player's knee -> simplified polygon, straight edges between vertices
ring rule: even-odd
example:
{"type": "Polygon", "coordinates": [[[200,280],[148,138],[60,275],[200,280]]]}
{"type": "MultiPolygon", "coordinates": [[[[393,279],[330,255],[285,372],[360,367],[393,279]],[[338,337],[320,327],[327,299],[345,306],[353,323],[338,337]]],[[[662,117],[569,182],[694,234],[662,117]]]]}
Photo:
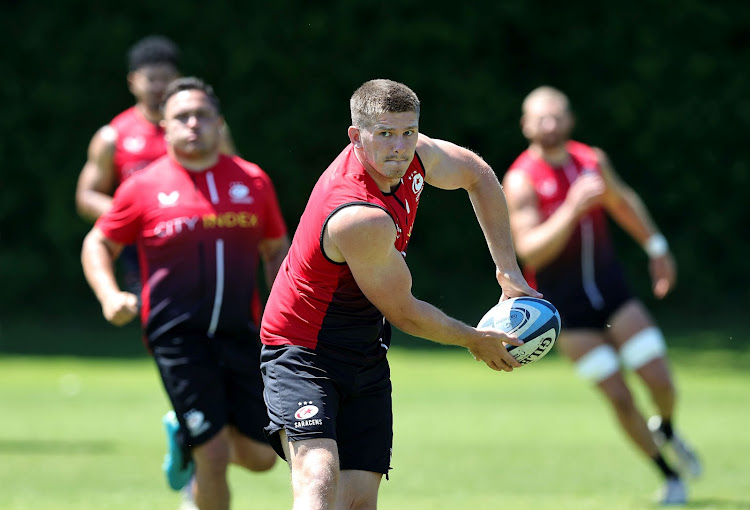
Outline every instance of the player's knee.
{"type": "Polygon", "coordinates": [[[199,469],[205,472],[222,473],[226,472],[230,459],[230,445],[226,438],[221,433],[205,443],[194,448],[193,451],[193,456],[199,469]]]}
{"type": "Polygon", "coordinates": [[[619,371],[619,360],[616,351],[611,346],[603,344],[595,347],[578,359],[575,363],[577,374],[584,380],[597,384],[607,379],[619,371]]]}
{"type": "Polygon", "coordinates": [[[637,370],[654,360],[663,357],[666,353],[666,344],[662,333],[658,327],[649,327],[638,332],[620,346],[620,357],[625,367],[631,370],[637,370]]]}
{"type": "Polygon", "coordinates": [[[247,452],[242,459],[241,465],[254,472],[261,472],[270,470],[275,464],[277,456],[273,448],[260,446],[255,448],[252,452],[247,452]]]}

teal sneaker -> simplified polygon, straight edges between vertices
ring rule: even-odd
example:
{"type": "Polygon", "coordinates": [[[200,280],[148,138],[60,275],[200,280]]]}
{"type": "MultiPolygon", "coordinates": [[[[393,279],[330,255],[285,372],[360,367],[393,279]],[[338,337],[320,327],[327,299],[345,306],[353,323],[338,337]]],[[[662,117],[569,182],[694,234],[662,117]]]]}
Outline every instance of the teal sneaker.
{"type": "Polygon", "coordinates": [[[169,411],[162,419],[167,437],[167,450],[162,467],[170,487],[176,491],[180,490],[187,485],[194,473],[194,464],[192,460],[186,461],[184,457],[183,452],[177,441],[176,435],[180,426],[174,411],[169,411]]]}

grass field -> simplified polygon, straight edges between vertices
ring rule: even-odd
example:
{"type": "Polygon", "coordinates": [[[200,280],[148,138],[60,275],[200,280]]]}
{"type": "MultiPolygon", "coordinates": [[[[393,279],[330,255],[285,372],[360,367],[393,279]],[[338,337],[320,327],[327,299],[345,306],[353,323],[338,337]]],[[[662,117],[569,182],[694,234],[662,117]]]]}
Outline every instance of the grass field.
{"type": "MultiPolygon", "coordinates": [[[[380,508],[401,510],[511,509],[628,509],[655,508],[650,499],[660,483],[655,471],[625,441],[599,395],[575,378],[567,363],[555,355],[510,374],[492,372],[459,348],[415,349],[396,344],[390,354],[394,387],[395,441],[390,481],[384,481],[380,493],[380,508]]],[[[180,496],[168,490],[160,469],[165,446],[159,417],[169,408],[151,361],[142,355],[123,358],[69,356],[34,356],[21,353],[18,331],[6,326],[0,332],[0,465],[0,510],[176,509],[180,496]]],[[[703,333],[704,337],[682,336],[671,354],[680,392],[679,426],[699,448],[706,470],[704,477],[690,486],[692,509],[750,509],[750,354],[746,349],[724,348],[703,333]],[[709,350],[693,350],[689,345],[711,345],[709,350]]],[[[230,474],[235,508],[282,509],[291,507],[287,467],[279,463],[271,472],[255,476],[234,468],[230,474]]],[[[637,398],[645,409],[651,406],[638,384],[637,398]]],[[[56,333],[65,338],[65,327],[56,333]]]]}

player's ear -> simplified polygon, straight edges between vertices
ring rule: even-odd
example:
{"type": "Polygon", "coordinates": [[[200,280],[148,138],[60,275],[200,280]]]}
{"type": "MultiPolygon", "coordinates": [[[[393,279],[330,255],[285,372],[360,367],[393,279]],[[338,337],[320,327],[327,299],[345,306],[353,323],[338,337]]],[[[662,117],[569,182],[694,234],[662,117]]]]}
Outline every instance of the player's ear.
{"type": "Polygon", "coordinates": [[[134,83],[135,79],[135,71],[130,71],[126,76],[127,83],[129,91],[133,94],[135,95],[134,83]]]}
{"type": "Polygon", "coordinates": [[[355,148],[362,148],[362,142],[360,130],[354,126],[350,126],[348,129],[348,135],[350,140],[352,144],[355,148]]]}

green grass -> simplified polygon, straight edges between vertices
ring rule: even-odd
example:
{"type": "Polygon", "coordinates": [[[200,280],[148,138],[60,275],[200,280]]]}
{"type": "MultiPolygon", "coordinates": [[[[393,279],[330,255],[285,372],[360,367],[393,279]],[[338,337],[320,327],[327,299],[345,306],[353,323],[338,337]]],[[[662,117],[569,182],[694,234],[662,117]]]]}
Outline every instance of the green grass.
{"type": "MultiPolygon", "coordinates": [[[[394,386],[395,440],[390,480],[381,484],[380,508],[401,510],[512,509],[652,509],[651,498],[660,481],[654,469],[625,441],[599,394],[578,380],[567,363],[555,355],[510,374],[492,372],[460,348],[412,349],[396,344],[390,355],[394,386]]],[[[0,354],[0,510],[159,509],[177,508],[179,496],[167,489],[160,467],[165,445],[159,417],[169,408],[153,365],[144,355],[125,359],[0,354]]],[[[750,509],[750,355],[746,350],[717,347],[705,351],[687,348],[701,343],[701,338],[683,337],[672,358],[680,393],[679,426],[699,449],[707,471],[703,478],[690,486],[692,509],[750,509]]],[[[279,462],[272,471],[259,475],[231,469],[234,508],[278,509],[291,508],[288,469],[279,462]]],[[[642,388],[633,380],[641,407],[651,408],[642,388]]]]}

